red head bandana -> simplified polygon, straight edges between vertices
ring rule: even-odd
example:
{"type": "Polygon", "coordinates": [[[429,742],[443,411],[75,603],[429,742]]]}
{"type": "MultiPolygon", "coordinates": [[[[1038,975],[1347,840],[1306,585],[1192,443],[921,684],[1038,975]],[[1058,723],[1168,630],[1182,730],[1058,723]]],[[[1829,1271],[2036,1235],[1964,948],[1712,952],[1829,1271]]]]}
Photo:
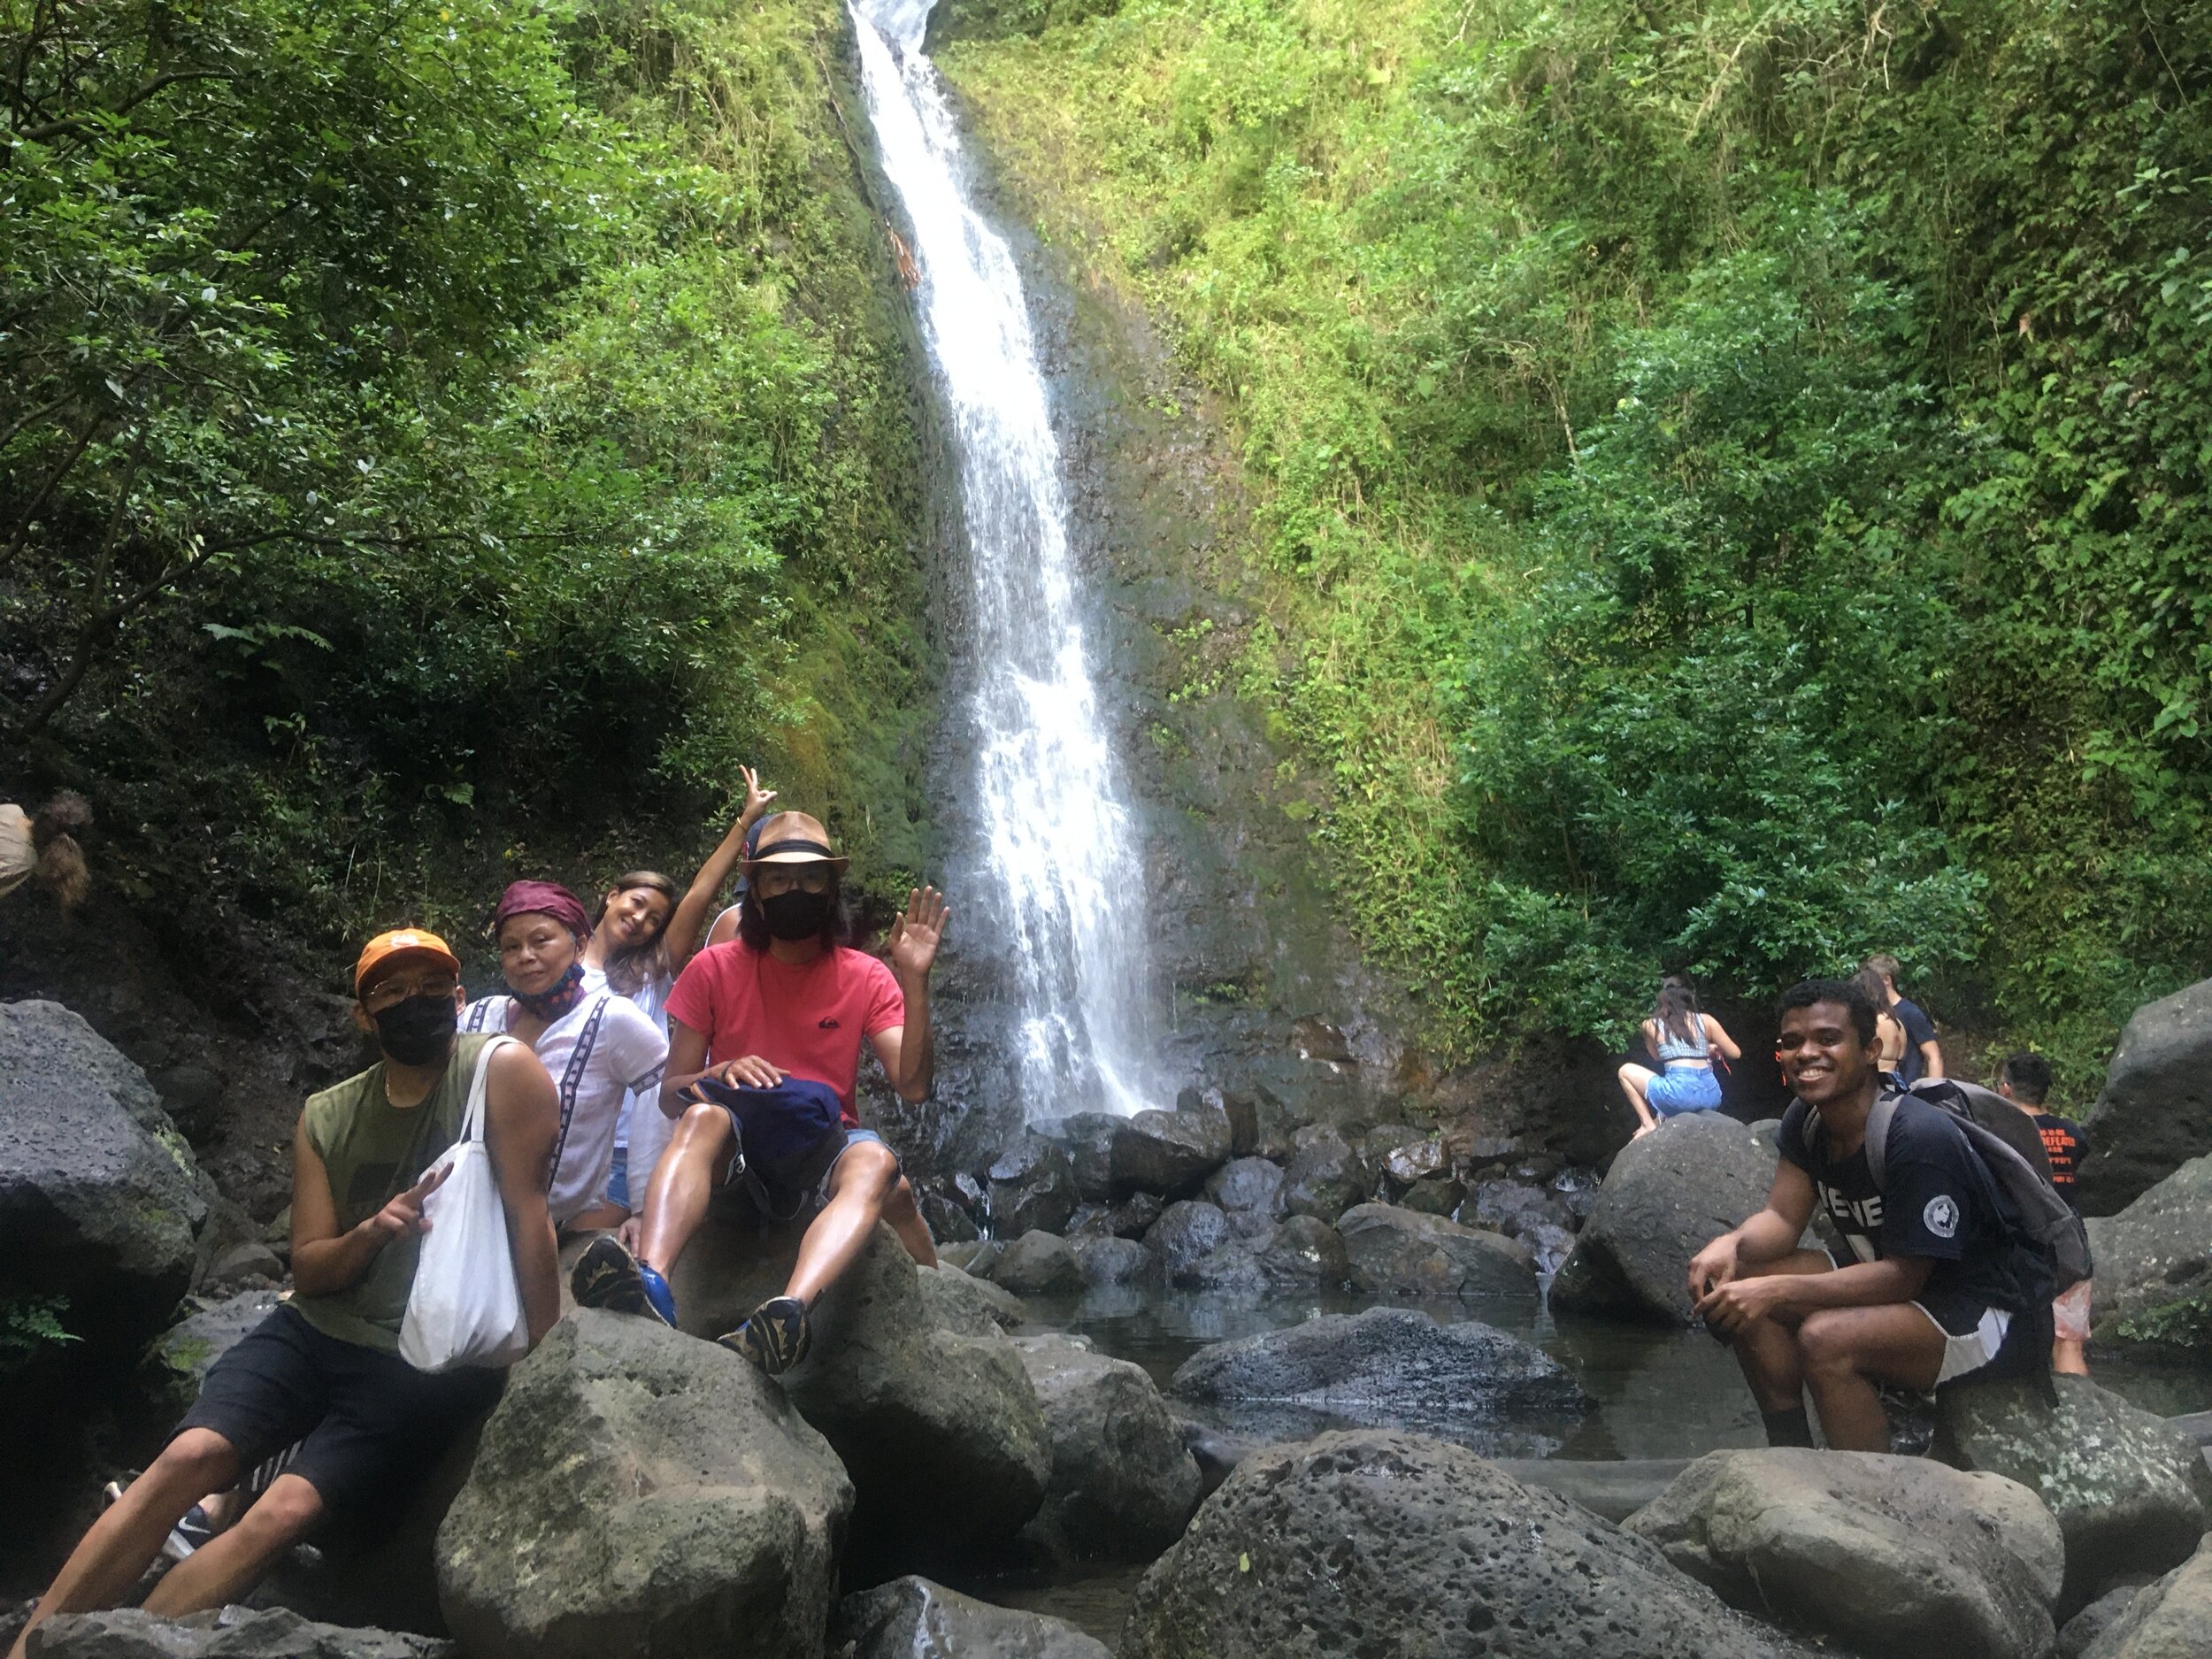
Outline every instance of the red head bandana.
{"type": "Polygon", "coordinates": [[[510,885],[500,900],[492,922],[495,934],[508,918],[526,913],[545,913],[567,927],[580,942],[588,939],[593,929],[583,905],[574,894],[560,884],[536,880],[519,880],[510,885]]]}

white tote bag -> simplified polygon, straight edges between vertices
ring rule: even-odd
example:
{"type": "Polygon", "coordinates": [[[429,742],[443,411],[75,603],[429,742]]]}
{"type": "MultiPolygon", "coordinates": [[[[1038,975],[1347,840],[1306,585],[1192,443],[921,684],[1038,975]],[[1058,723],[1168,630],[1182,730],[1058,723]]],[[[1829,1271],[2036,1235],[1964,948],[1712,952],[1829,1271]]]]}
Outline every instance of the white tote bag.
{"type": "Polygon", "coordinates": [[[424,1202],[430,1229],[423,1237],[400,1338],[399,1355],[419,1371],[439,1373],[460,1366],[504,1366],[522,1357],[528,1349],[527,1325],[513,1264],[504,1210],[483,1135],[488,1070],[493,1053],[514,1040],[497,1036],[485,1044],[477,1060],[460,1136],[447,1155],[451,1173],[424,1202]]]}

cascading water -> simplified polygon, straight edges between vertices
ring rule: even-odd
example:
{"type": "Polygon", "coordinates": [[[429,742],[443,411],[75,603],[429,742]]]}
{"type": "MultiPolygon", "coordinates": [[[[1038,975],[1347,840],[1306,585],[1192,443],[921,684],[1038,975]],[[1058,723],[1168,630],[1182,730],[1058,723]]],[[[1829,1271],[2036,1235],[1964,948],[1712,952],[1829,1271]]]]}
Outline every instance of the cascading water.
{"type": "Polygon", "coordinates": [[[970,605],[978,871],[986,925],[1015,955],[1020,1091],[1032,1117],[1167,1104],[1145,1058],[1148,990],[1136,829],[1122,793],[1092,673],[1074,573],[1064,476],[1021,280],[1010,249],[970,201],[956,127],[935,69],[920,49],[932,0],[858,0],[853,8],[864,93],[884,169],[913,227],[920,322],[950,418],[972,568],[970,605]]]}

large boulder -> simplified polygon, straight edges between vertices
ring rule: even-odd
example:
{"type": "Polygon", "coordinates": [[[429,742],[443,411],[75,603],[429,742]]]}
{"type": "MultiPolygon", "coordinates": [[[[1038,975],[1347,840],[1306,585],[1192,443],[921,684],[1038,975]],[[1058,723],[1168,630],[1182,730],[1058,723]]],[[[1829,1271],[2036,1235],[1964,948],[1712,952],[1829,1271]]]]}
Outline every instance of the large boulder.
{"type": "Polygon", "coordinates": [[[0,1299],[44,1302],[65,1327],[104,1361],[128,1351],[164,1327],[192,1280],[197,1233],[209,1213],[197,1166],[144,1073],[74,1013],[53,1002],[0,1003],[0,1299]]]}
{"type": "Polygon", "coordinates": [[[1084,1275],[1068,1241],[1048,1232],[1033,1230],[1007,1244],[990,1271],[993,1283],[1019,1296],[1078,1293],[1084,1287],[1084,1275]]]}
{"type": "Polygon", "coordinates": [[[2202,1544],[2187,1562],[2138,1592],[2083,1651],[2082,1659],[2198,1659],[2212,1651],[2212,1543],[2202,1544]]]}
{"type": "Polygon", "coordinates": [[[1033,1125],[1033,1133],[1045,1135],[1061,1146],[1071,1161],[1079,1194],[1087,1203],[1107,1203],[1116,1195],[1112,1161],[1113,1141],[1126,1120],[1115,1113],[1088,1112],[1033,1125]]]}
{"type": "Polygon", "coordinates": [[[1939,1403],[1943,1426],[1967,1467],[2005,1476],[2034,1490],[2057,1521],[2065,1539],[2067,1568],[2061,1610],[2069,1614],[2119,1581],[2171,1568],[2190,1555],[2212,1519],[2212,1480],[2196,1443],[2164,1419],[2139,1409],[2083,1378],[2062,1375],[2048,1379],[2056,1398],[2054,1406],[2041,1379],[1951,1386],[1939,1403]]]}
{"type": "Polygon", "coordinates": [[[1324,1315],[1291,1326],[1204,1348],[1179,1366],[1169,1386],[1177,1398],[1209,1406],[1271,1407],[1292,1420],[1302,1416],[1379,1425],[1410,1424],[1442,1431],[1474,1420],[1548,1418],[1566,1425],[1580,1418],[1593,1403],[1572,1377],[1555,1360],[1533,1345],[1473,1320],[1443,1325],[1417,1310],[1376,1307],[1356,1315],[1324,1315]]]}
{"type": "Polygon", "coordinates": [[[277,1291],[266,1289],[244,1291],[221,1301],[199,1302],[188,1317],[150,1344],[140,1371],[153,1404],[168,1417],[179,1417],[197,1399],[201,1386],[215,1361],[280,1305],[277,1291]]]}
{"type": "Polygon", "coordinates": [[[2078,1171],[2076,1194],[2086,1211],[2101,1215],[2115,1213],[2189,1160],[2212,1153],[2212,980],[2205,980],[2135,1010],[2109,1063],[2106,1083],[2085,1125],[2091,1152],[2078,1171]]]}
{"type": "Polygon", "coordinates": [[[2117,1215],[2088,1222],[2094,1265],[2093,1333],[2098,1342],[2110,1344],[2138,1339],[2200,1346],[2212,1337],[2212,1155],[2193,1159],[2144,1192],[2117,1215]]]}
{"type": "Polygon", "coordinates": [[[1549,1226],[1571,1233],[1578,1224],[1569,1208],[1545,1188],[1507,1179],[1492,1179],[1477,1183],[1470,1202],[1456,1217],[1464,1225],[1490,1228],[1510,1237],[1525,1237],[1536,1228],[1549,1226]]]}
{"type": "Polygon", "coordinates": [[[832,1604],[854,1488],[828,1445],[774,1384],[737,1355],[642,1318],[582,1310],[564,1319],[514,1371],[482,1437],[472,1471],[438,1533],[440,1595],[449,1624],[474,1659],[618,1659],[619,1655],[819,1655],[832,1604]]]}
{"type": "Polygon", "coordinates": [[[1160,1272],[1171,1280],[1233,1240],[1233,1234],[1225,1213],[1209,1202],[1185,1200],[1171,1204],[1144,1239],[1145,1248],[1155,1257],[1160,1272]]]}
{"type": "Polygon", "coordinates": [[[2080,1659],[2098,1638],[2127,1611],[2145,1586],[2125,1585],[2107,1592],[2065,1623],[2059,1631],[2055,1659],[2080,1659]]]}
{"type": "Polygon", "coordinates": [[[1351,1260],[1341,1236],[1330,1225],[1308,1215],[1286,1217],[1256,1248],[1260,1268],[1271,1288],[1285,1290],[1340,1288],[1351,1279],[1351,1260]]]}
{"type": "Polygon", "coordinates": [[[940,1325],[963,1334],[988,1337],[995,1330],[1012,1331],[1026,1324],[1028,1314],[1018,1296],[987,1279],[977,1278],[959,1268],[941,1264],[935,1267],[918,1268],[918,1284],[927,1315],[940,1325]]]}
{"type": "Polygon", "coordinates": [[[1371,1294],[1394,1296],[1534,1296],[1537,1287],[1531,1255],[1525,1247],[1499,1234],[1462,1227],[1447,1219],[1380,1203],[1359,1204],[1339,1219],[1336,1229],[1348,1255],[1355,1285],[1371,1294]]]}
{"type": "Polygon", "coordinates": [[[1087,1287],[1110,1286],[1141,1282],[1157,1276],[1158,1260],[1138,1240],[1117,1237],[1091,1237],[1071,1240],[1071,1247],[1087,1287]]]}
{"type": "Polygon", "coordinates": [[[1888,1659],[2033,1659],[2050,1651],[2055,1632],[2052,1615],[2064,1572],[2064,1547],[2058,1525],[2032,1492],[2001,1476],[1964,1472],[1917,1458],[1793,1449],[1712,1452],[1694,1462],[1654,1503],[1628,1518],[1625,1529],[1658,1544],[1670,1560],[1736,1605],[1888,1659]]]}
{"type": "Polygon", "coordinates": [[[1079,1201],[1074,1168],[1065,1150],[1054,1141],[1027,1133],[1006,1148],[989,1169],[989,1210],[993,1230],[1000,1239],[1012,1239],[1032,1231],[1063,1233],[1079,1201]]]}
{"type": "Polygon", "coordinates": [[[1038,1614],[997,1607],[918,1577],[906,1577],[847,1596],[838,1608],[835,1637],[840,1653],[852,1659],[1111,1659],[1106,1646],[1060,1620],[1038,1614]]]}
{"type": "Polygon", "coordinates": [[[1050,1335],[1019,1339],[1016,1344],[1045,1415],[1052,1447],[1052,1469],[1044,1504],[1023,1536],[1053,1557],[1150,1560],[1179,1536],[1200,1497],[1200,1475],[1177,1421],[1169,1413],[1149,1376],[1138,1365],[1097,1354],[1078,1338],[1050,1335]]]}
{"type": "Polygon", "coordinates": [[[1671,1566],[1659,1551],[1549,1492],[1523,1485],[1463,1448],[1401,1432],[1367,1429],[1249,1453],[1140,1584],[1119,1650],[1122,1659],[1279,1659],[1280,1655],[1415,1655],[1429,1659],[1509,1654],[1513,1659],[1772,1659],[1804,1650],[1725,1606],[1715,1594],[1671,1566]]]}
{"type": "Polygon", "coordinates": [[[1140,1111],[1120,1124],[1112,1139],[1110,1149],[1111,1182],[1118,1194],[1153,1193],[1170,1198],[1187,1197],[1198,1192],[1208,1176],[1229,1159],[1230,1131],[1226,1114],[1221,1109],[1201,1106],[1191,1110],[1140,1111]]]}
{"type": "Polygon", "coordinates": [[[1658,1132],[1631,1141],[1617,1156],[1571,1253],[1550,1287],[1551,1303],[1561,1309],[1688,1325],[1694,1314],[1686,1283],[1688,1263],[1698,1250],[1763,1207],[1776,1167],[1743,1125],[1717,1113],[1700,1112],[1668,1119],[1658,1132]]]}
{"type": "Polygon", "coordinates": [[[1317,1127],[1300,1130],[1294,1138],[1295,1149],[1286,1167],[1282,1192],[1286,1214],[1310,1216],[1326,1224],[1334,1224],[1342,1214],[1366,1196],[1370,1180],[1368,1167],[1357,1151],[1333,1128],[1317,1127]]]}
{"type": "Polygon", "coordinates": [[[1226,1214],[1233,1229],[1244,1238],[1263,1237],[1284,1213],[1283,1197],[1284,1172],[1281,1167],[1263,1157],[1247,1156],[1225,1164],[1208,1179],[1204,1189],[1206,1197],[1226,1214]]]}
{"type": "Polygon", "coordinates": [[[288,1609],[227,1606],[171,1620],[134,1608],[56,1617],[33,1632],[27,1647],[32,1659],[449,1659],[457,1652],[453,1641],[375,1629],[345,1628],[311,1622],[288,1609]]]}

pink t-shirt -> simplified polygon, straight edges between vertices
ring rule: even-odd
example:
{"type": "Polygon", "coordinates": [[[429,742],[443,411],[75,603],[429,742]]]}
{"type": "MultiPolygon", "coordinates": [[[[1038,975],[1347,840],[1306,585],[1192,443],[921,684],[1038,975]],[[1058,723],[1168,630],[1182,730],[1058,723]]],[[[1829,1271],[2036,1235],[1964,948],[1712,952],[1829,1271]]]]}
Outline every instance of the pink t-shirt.
{"type": "Polygon", "coordinates": [[[809,963],[793,965],[733,941],[701,950],[684,969],[664,1004],[669,1017],[705,1035],[710,1064],[757,1055],[794,1076],[826,1084],[838,1092],[846,1124],[856,1126],[856,1088],[860,1045],[864,1038],[904,1025],[904,997],[887,964],[859,951],[840,947],[809,963]]]}

